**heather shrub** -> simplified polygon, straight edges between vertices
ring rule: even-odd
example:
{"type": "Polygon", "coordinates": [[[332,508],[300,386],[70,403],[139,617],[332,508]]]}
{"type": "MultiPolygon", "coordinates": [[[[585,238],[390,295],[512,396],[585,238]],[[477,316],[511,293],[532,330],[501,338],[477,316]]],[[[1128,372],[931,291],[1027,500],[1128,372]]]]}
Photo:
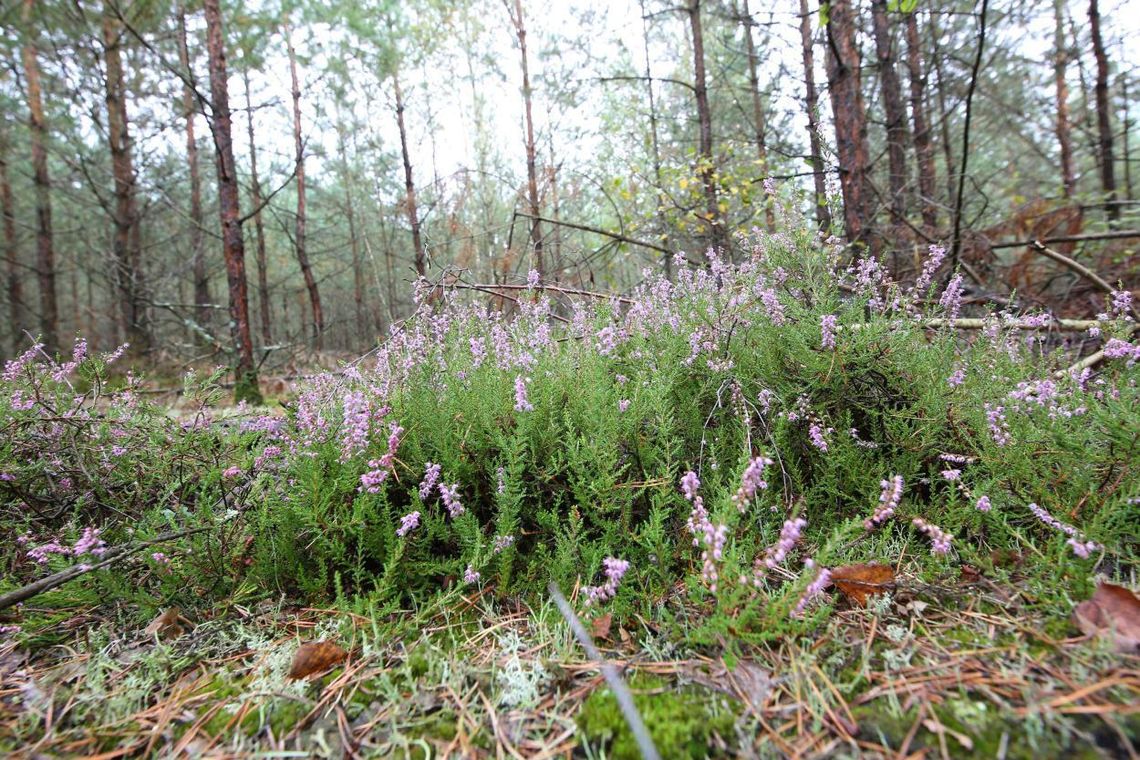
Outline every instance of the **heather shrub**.
{"type": "Polygon", "coordinates": [[[990,548],[1029,542],[1052,558],[1056,573],[1086,577],[1096,557],[1134,563],[1139,481],[1127,465],[1138,441],[1136,352],[1125,310],[1109,306],[1097,337],[1117,340],[1106,362],[1095,369],[1064,371],[1069,361],[1045,314],[982,313],[984,329],[966,333],[928,320],[958,316],[962,308],[962,277],[945,278],[941,249],[933,248],[917,284],[892,283],[872,258],[846,262],[837,244],[794,224],[787,232],[749,239],[747,259],[732,264],[711,254],[696,267],[678,257],[675,283],[649,272],[630,298],[555,303],[534,277],[508,315],[453,289],[432,300],[421,284],[416,315],[399,326],[375,353],[302,389],[284,417],[253,419],[246,426],[258,439],[256,477],[265,494],[254,516],[252,572],[262,583],[285,592],[315,597],[361,594],[375,600],[400,601],[452,586],[487,586],[500,595],[538,593],[549,580],[585,587],[580,599],[627,609],[687,598],[734,616],[714,616],[720,626],[756,631],[809,611],[831,564],[897,556],[903,545],[930,555],[931,573],[956,554],[983,563],[990,548]]]}

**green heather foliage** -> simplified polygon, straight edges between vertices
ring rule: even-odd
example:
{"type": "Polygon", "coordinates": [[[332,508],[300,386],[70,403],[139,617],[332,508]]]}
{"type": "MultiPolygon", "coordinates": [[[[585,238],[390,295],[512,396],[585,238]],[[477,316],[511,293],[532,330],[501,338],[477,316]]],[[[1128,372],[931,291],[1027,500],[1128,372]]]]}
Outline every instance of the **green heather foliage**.
{"type": "MultiPolygon", "coordinates": [[[[942,250],[934,247],[916,287],[890,283],[875,260],[845,260],[839,245],[794,222],[786,232],[748,239],[749,258],[733,264],[711,255],[698,266],[678,256],[675,283],[650,273],[630,298],[555,303],[534,277],[510,313],[495,311],[459,290],[428,300],[426,282],[417,289],[418,310],[369,357],[307,383],[279,415],[245,415],[237,427],[211,421],[206,408],[189,424],[171,421],[128,390],[107,396],[99,358],[60,364],[31,353],[6,367],[0,416],[0,506],[9,534],[5,585],[90,556],[90,548],[198,525],[215,527],[144,558],[165,594],[219,592],[247,573],[247,584],[296,598],[358,600],[364,609],[390,609],[458,585],[484,585],[500,596],[538,596],[552,579],[593,607],[665,618],[695,613],[695,639],[776,637],[822,609],[811,597],[825,584],[829,566],[928,553],[932,577],[954,559],[986,567],[991,549],[1033,545],[1057,580],[1086,584],[1094,563],[1106,558],[1108,569],[1135,566],[1140,525],[1138,373],[1125,294],[1113,298],[1096,334],[1110,358],[1083,373],[1066,371],[1073,358],[1045,315],[985,314],[984,330],[962,331],[923,323],[961,310],[961,278],[941,269],[942,250]]],[[[98,572],[102,583],[124,587],[124,576],[98,572]]]]}

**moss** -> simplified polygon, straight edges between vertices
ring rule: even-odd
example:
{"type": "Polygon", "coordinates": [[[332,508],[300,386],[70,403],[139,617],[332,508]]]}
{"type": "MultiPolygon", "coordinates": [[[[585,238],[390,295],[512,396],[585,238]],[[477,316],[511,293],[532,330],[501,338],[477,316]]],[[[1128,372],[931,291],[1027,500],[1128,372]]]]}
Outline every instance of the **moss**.
{"type": "MultiPolygon", "coordinates": [[[[734,735],[735,713],[725,704],[727,700],[704,689],[692,686],[681,689],[661,678],[638,675],[630,681],[635,704],[656,746],[663,756],[682,758],[707,757],[713,736],[730,741],[734,735]]],[[[578,725],[587,740],[608,746],[607,758],[635,760],[641,756],[633,736],[611,691],[607,688],[596,690],[584,703],[578,718],[578,725]]]]}
{"type": "Polygon", "coordinates": [[[259,406],[264,403],[264,399],[261,393],[256,372],[252,371],[248,371],[237,377],[235,381],[234,392],[235,403],[239,403],[244,401],[252,405],[259,406]]]}

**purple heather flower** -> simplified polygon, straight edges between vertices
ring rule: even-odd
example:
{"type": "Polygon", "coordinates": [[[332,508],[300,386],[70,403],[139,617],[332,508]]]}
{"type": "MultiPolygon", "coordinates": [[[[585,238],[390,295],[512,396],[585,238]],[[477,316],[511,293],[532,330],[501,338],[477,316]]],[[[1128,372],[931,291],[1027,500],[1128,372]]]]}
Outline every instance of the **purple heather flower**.
{"type": "MultiPolygon", "coordinates": [[[[803,594],[791,614],[793,618],[801,618],[808,604],[816,597],[820,595],[823,591],[831,582],[831,573],[829,569],[821,566],[816,577],[806,588],[803,594]]],[[[805,566],[809,569],[813,568],[815,564],[813,560],[809,559],[805,561],[805,566]]]]}
{"type": "Polygon", "coordinates": [[[441,497],[448,512],[452,519],[457,518],[465,512],[465,508],[460,501],[458,494],[458,484],[454,484],[450,486],[440,484],[439,489],[441,497]]]}
{"type": "Polygon", "coordinates": [[[242,467],[235,465],[228,468],[223,471],[222,475],[224,479],[232,479],[238,477],[242,472],[242,467]]]}
{"type": "Polygon", "coordinates": [[[803,528],[808,524],[804,518],[788,519],[784,523],[777,543],[766,549],[764,556],[757,558],[754,564],[753,579],[754,585],[760,587],[766,569],[773,569],[784,560],[801,537],[803,528]]]}
{"type": "Polygon", "coordinates": [[[469,563],[465,571],[463,580],[465,584],[473,584],[479,581],[481,574],[473,568],[472,564],[469,563]]]}
{"type": "Polygon", "coordinates": [[[992,507],[990,499],[987,495],[983,495],[976,501],[976,509],[981,512],[990,512],[992,507]]]}
{"type": "Polygon", "coordinates": [[[1100,549],[1100,545],[1092,541],[1084,540],[1080,532],[1073,526],[1056,519],[1043,508],[1035,503],[1029,503],[1028,508],[1040,521],[1054,529],[1069,536],[1066,543],[1070,545],[1077,556],[1083,559],[1087,559],[1092,551],[1100,549]]]}
{"type": "Polygon", "coordinates": [[[404,537],[419,527],[420,523],[421,515],[419,511],[414,511],[401,517],[401,524],[395,531],[397,536],[404,537]]]}
{"type": "Polygon", "coordinates": [[[1136,346],[1126,341],[1116,338],[1111,338],[1105,344],[1103,350],[1105,358],[1114,359],[1129,358],[1134,361],[1140,359],[1140,346],[1136,346]]]}
{"type": "Polygon", "coordinates": [[[743,474],[741,485],[731,499],[742,514],[748,505],[755,497],[758,491],[768,489],[768,484],[763,477],[763,473],[766,466],[772,464],[773,460],[762,456],[752,457],[743,474]]]}
{"type": "Polygon", "coordinates": [[[497,481],[497,493],[502,494],[506,492],[505,471],[505,467],[499,466],[496,471],[497,481]]]}
{"type": "Polygon", "coordinates": [[[619,413],[623,413],[629,409],[631,402],[629,399],[620,399],[618,402],[619,413]]]}
{"type": "Polygon", "coordinates": [[[168,556],[162,552],[155,552],[151,554],[151,559],[155,562],[160,565],[169,566],[171,562],[168,556]]]}
{"type": "Polygon", "coordinates": [[[470,339],[470,349],[472,356],[472,367],[477,368],[481,366],[487,355],[486,342],[484,338],[480,337],[474,337],[470,339]]]}
{"type": "Polygon", "coordinates": [[[914,285],[913,292],[917,294],[921,294],[925,292],[932,282],[933,276],[941,264],[946,255],[946,251],[945,247],[933,243],[929,248],[929,254],[923,264],[922,272],[916,280],[914,285]]]}
{"type": "Polygon", "coordinates": [[[947,379],[947,383],[952,387],[956,387],[961,385],[965,382],[966,376],[965,370],[962,368],[957,368],[947,379]]]}
{"type": "Polygon", "coordinates": [[[515,543],[515,537],[512,535],[500,535],[495,537],[493,544],[493,553],[498,554],[510,547],[515,543]]]}
{"type": "Polygon", "coordinates": [[[1004,407],[999,405],[992,406],[987,402],[984,407],[992,439],[999,446],[1007,446],[1012,440],[1009,431],[1004,412],[1004,407]]]}
{"type": "Polygon", "coordinates": [[[630,567],[630,563],[626,560],[619,559],[611,556],[603,559],[603,565],[606,581],[600,586],[592,587],[586,586],[583,590],[587,597],[585,603],[588,606],[592,604],[603,602],[614,597],[620,582],[630,567]]]}
{"type": "Polygon", "coordinates": [[[90,554],[94,556],[100,556],[106,552],[106,547],[105,542],[99,537],[100,531],[98,528],[86,527],[80,539],[76,542],[71,551],[72,554],[77,557],[86,554],[90,554]]]}
{"type": "Polygon", "coordinates": [[[1085,541],[1083,542],[1076,538],[1070,538],[1066,541],[1071,547],[1075,555],[1083,559],[1088,559],[1091,553],[1101,548],[1098,544],[1092,541],[1085,541]]]}
{"type": "Polygon", "coordinates": [[[961,469],[948,469],[941,471],[941,474],[944,479],[951,482],[958,481],[961,475],[961,469]]]}
{"type": "Polygon", "coordinates": [[[881,494],[879,498],[879,504],[872,516],[864,522],[865,529],[869,531],[881,525],[892,516],[900,503],[904,486],[903,477],[894,474],[890,479],[881,481],[881,494]]]}
{"type": "Polygon", "coordinates": [[[963,289],[962,283],[963,279],[961,274],[955,274],[948,283],[946,288],[940,299],[939,303],[946,311],[950,319],[955,320],[958,318],[961,309],[963,289]]]}
{"type": "Polygon", "coordinates": [[[1112,295],[1112,307],[1114,314],[1118,317],[1128,318],[1129,312],[1132,306],[1133,295],[1130,291],[1124,290],[1119,291],[1114,291],[1112,295]]]}
{"type": "MultiPolygon", "coordinates": [[[[821,451],[826,453],[829,447],[825,435],[825,431],[819,423],[813,423],[809,426],[809,437],[813,446],[821,451]]],[[[831,432],[830,428],[826,432],[831,432]]]]}
{"type": "Polygon", "coordinates": [[[932,542],[931,550],[933,554],[945,554],[949,553],[952,536],[944,531],[938,526],[928,522],[919,517],[915,517],[912,522],[915,527],[928,535],[932,542]]]}
{"type": "Polygon", "coordinates": [[[341,451],[341,461],[346,462],[354,456],[363,452],[367,446],[370,431],[371,413],[367,400],[362,392],[353,392],[346,395],[343,406],[343,413],[341,451]]]}
{"type": "Polygon", "coordinates": [[[534,406],[529,401],[527,395],[527,381],[519,374],[515,379],[515,410],[519,412],[529,412],[534,410],[534,406]]]}
{"type": "Polygon", "coordinates": [[[834,349],[836,344],[835,339],[835,334],[837,327],[837,316],[829,314],[821,316],[821,348],[826,349],[834,349]]]}
{"type": "Polygon", "coordinates": [[[419,495],[422,502],[426,502],[430,496],[432,491],[438,482],[441,474],[441,465],[429,462],[427,462],[425,468],[425,474],[419,486],[419,495]]]}

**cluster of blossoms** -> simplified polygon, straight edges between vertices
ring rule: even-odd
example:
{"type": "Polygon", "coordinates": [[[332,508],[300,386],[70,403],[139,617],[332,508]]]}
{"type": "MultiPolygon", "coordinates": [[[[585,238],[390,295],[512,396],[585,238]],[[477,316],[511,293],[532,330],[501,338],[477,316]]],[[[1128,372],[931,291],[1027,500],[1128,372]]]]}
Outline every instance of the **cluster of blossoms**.
{"type": "Polygon", "coordinates": [[[936,525],[928,522],[916,516],[911,522],[915,527],[924,533],[930,538],[932,543],[931,550],[933,554],[945,554],[949,553],[952,536],[936,525]]]}
{"type": "Polygon", "coordinates": [[[986,495],[983,495],[977,499],[975,506],[978,511],[985,513],[991,511],[992,507],[990,498],[986,495]]]}
{"type": "Polygon", "coordinates": [[[821,316],[821,348],[827,350],[834,349],[836,345],[835,336],[837,328],[837,316],[830,314],[821,316]]]}
{"type": "Polygon", "coordinates": [[[1133,300],[1133,294],[1129,291],[1122,290],[1113,292],[1112,297],[1112,310],[1115,316],[1128,321],[1132,320],[1131,312],[1133,300]]]}
{"type": "Polygon", "coordinates": [[[912,292],[919,295],[923,294],[930,286],[934,275],[943,262],[947,252],[945,247],[935,244],[929,246],[929,254],[923,264],[922,270],[915,282],[912,292]]]}
{"type": "Polygon", "coordinates": [[[603,559],[603,567],[606,578],[605,582],[599,586],[586,587],[582,590],[586,596],[586,605],[601,603],[614,597],[620,582],[630,567],[630,562],[610,556],[603,559]]]}
{"type": "Polygon", "coordinates": [[[347,394],[344,399],[342,420],[341,462],[346,462],[366,449],[370,433],[371,419],[371,410],[364,393],[358,391],[347,394]]]}
{"type": "Polygon", "coordinates": [[[513,546],[515,542],[515,537],[512,535],[499,535],[495,537],[493,544],[493,553],[498,554],[513,546]]]}
{"type": "Polygon", "coordinates": [[[534,406],[529,401],[527,395],[527,381],[521,374],[515,377],[515,410],[519,412],[529,412],[534,410],[534,406]]]}
{"type": "Polygon", "coordinates": [[[962,304],[963,286],[963,279],[961,274],[955,274],[948,283],[940,299],[939,304],[947,313],[950,319],[955,320],[959,317],[962,304]]]}
{"type": "Polygon", "coordinates": [[[834,431],[830,428],[824,429],[820,423],[816,422],[812,422],[809,428],[809,438],[813,446],[825,453],[829,450],[829,445],[825,435],[834,431]]]}
{"type": "Polygon", "coordinates": [[[465,584],[473,584],[479,581],[481,574],[475,570],[472,564],[468,564],[465,570],[463,579],[465,584]]]}
{"type": "Polygon", "coordinates": [[[870,531],[881,525],[893,515],[901,500],[904,486],[903,478],[899,475],[894,475],[889,479],[880,481],[881,491],[879,499],[879,505],[871,517],[864,522],[864,528],[870,531]]]}
{"type": "MultiPolygon", "coordinates": [[[[824,589],[831,583],[831,573],[829,569],[821,566],[816,577],[806,588],[791,614],[795,618],[801,618],[810,602],[816,597],[823,593],[824,589]]],[[[815,566],[814,560],[808,558],[804,564],[809,570],[815,566]]]]}
{"type": "Polygon", "coordinates": [[[958,481],[961,475],[961,470],[955,468],[953,469],[948,469],[941,471],[941,474],[944,479],[951,482],[958,481]]]}
{"type": "Polygon", "coordinates": [[[1140,361],[1140,345],[1134,345],[1118,338],[1111,338],[1105,344],[1103,349],[1105,357],[1109,359],[1128,359],[1131,364],[1140,361]]]}
{"type": "Polygon", "coordinates": [[[964,368],[957,368],[947,379],[947,384],[951,387],[957,387],[963,384],[966,379],[966,373],[964,368]]]}
{"type": "Polygon", "coordinates": [[[801,537],[807,522],[804,518],[788,519],[783,524],[779,539],[775,544],[767,548],[763,556],[755,560],[753,571],[753,584],[759,588],[762,584],[763,578],[767,570],[771,570],[784,561],[801,537]]]}
{"type": "Polygon", "coordinates": [[[396,531],[396,535],[400,537],[404,537],[419,527],[421,518],[420,511],[414,511],[401,517],[401,523],[396,531]]]}
{"type": "MultiPolygon", "coordinates": [[[[47,564],[51,555],[69,556],[80,557],[86,555],[101,557],[107,550],[106,544],[100,536],[100,530],[89,526],[85,528],[79,539],[70,547],[53,540],[45,544],[31,548],[27,552],[28,558],[41,565],[47,564]]],[[[26,536],[22,536],[17,539],[18,544],[26,545],[30,539],[26,536]]]]}
{"type": "Polygon", "coordinates": [[[1009,431],[1008,424],[1004,412],[1004,407],[999,405],[992,405],[986,401],[984,407],[991,436],[996,445],[1004,447],[1012,441],[1012,437],[1009,431]]]}
{"type": "Polygon", "coordinates": [[[361,484],[358,490],[374,494],[379,493],[381,484],[386,480],[393,468],[396,453],[405,429],[397,425],[393,424],[389,435],[387,452],[379,459],[369,460],[368,465],[370,470],[359,477],[361,484]]]}
{"type": "Polygon", "coordinates": [[[452,519],[457,518],[465,512],[465,508],[461,502],[458,495],[459,484],[453,484],[449,486],[440,483],[439,488],[440,495],[448,512],[452,519]]]}
{"type": "Polygon", "coordinates": [[[426,502],[439,481],[441,473],[441,465],[430,462],[427,462],[425,466],[425,474],[419,486],[419,497],[422,502],[426,502]]]}
{"type": "Polygon", "coordinates": [[[773,460],[766,457],[758,456],[751,459],[742,476],[741,485],[732,497],[733,503],[742,514],[755,497],[759,490],[765,490],[769,487],[763,476],[763,472],[766,466],[772,464],[773,460]]]}
{"type": "Polygon", "coordinates": [[[1083,559],[1088,559],[1091,553],[1100,549],[1100,545],[1093,541],[1084,539],[1080,532],[1073,526],[1056,519],[1046,510],[1035,503],[1030,503],[1027,508],[1043,523],[1052,528],[1069,536],[1066,542],[1072,549],[1075,555],[1083,559]]]}
{"type": "Polygon", "coordinates": [[[699,493],[700,481],[696,473],[690,470],[681,478],[681,488],[685,498],[691,502],[693,506],[686,525],[693,538],[693,546],[702,548],[702,578],[709,586],[711,592],[716,593],[719,576],[716,564],[722,558],[723,550],[727,537],[727,524],[714,525],[710,520],[702,498],[699,493]]]}

